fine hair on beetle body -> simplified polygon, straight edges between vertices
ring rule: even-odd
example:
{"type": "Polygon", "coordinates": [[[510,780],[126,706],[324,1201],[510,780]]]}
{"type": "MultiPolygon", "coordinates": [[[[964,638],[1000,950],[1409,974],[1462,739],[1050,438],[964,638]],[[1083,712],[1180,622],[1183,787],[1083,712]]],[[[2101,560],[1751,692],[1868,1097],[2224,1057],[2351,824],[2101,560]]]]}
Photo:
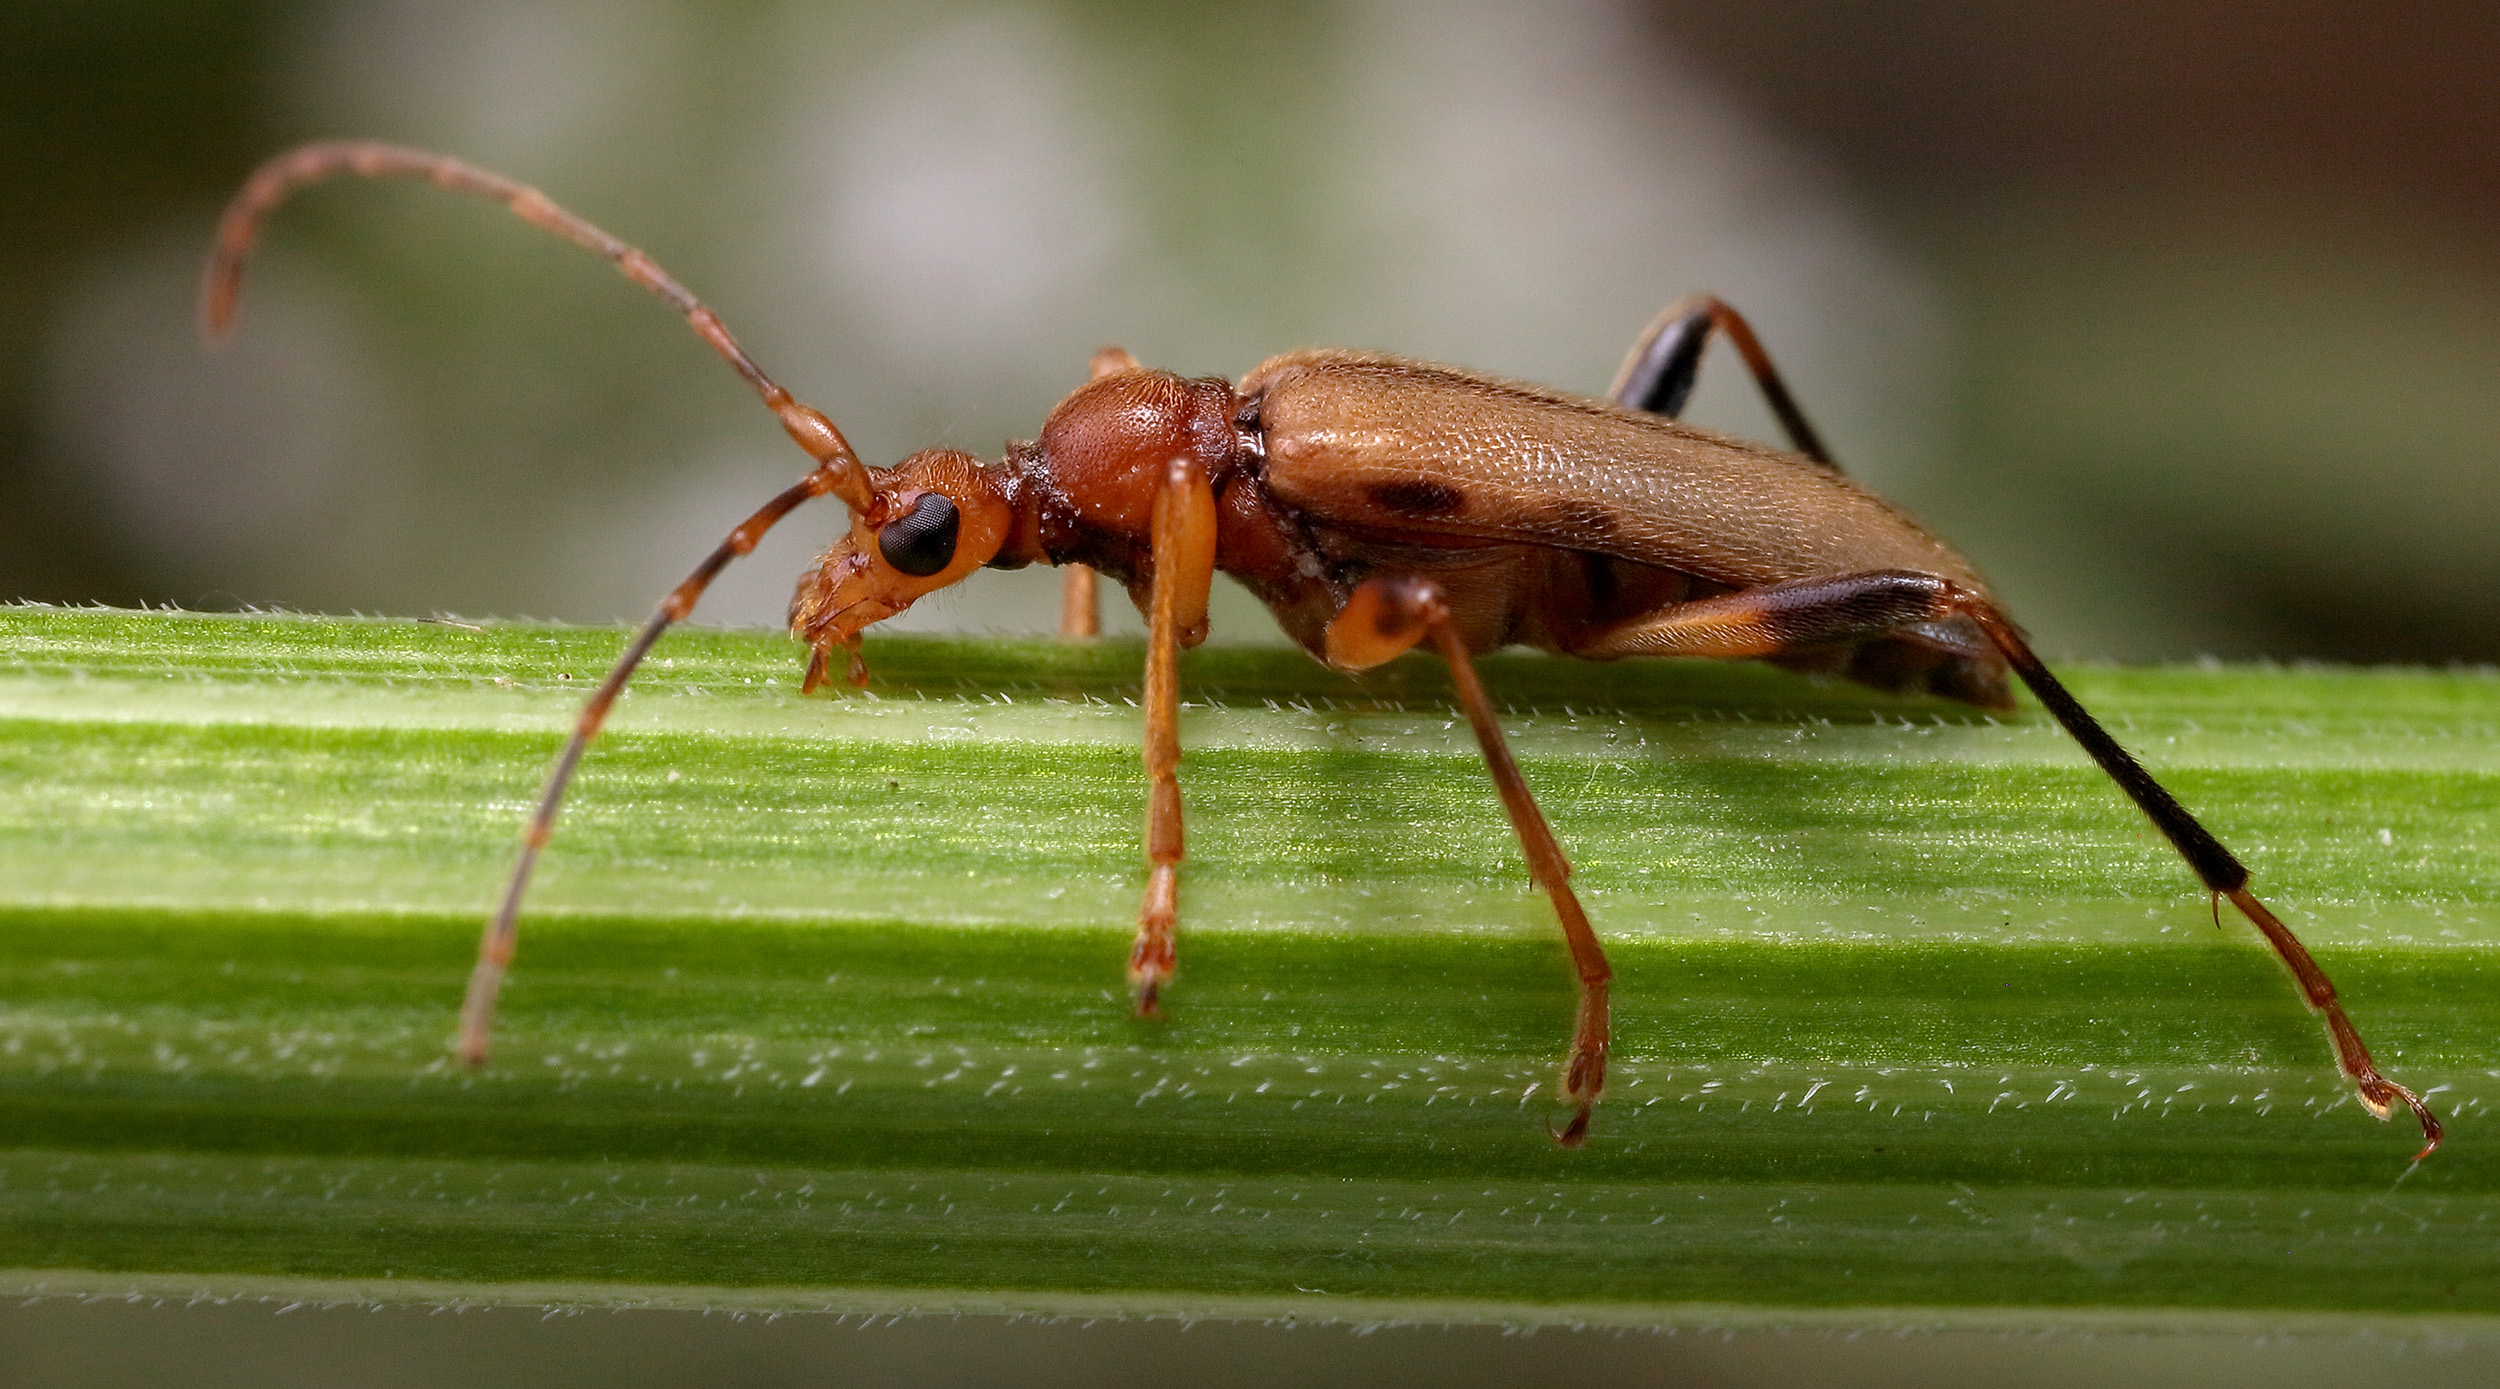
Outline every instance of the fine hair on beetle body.
{"type": "Polygon", "coordinates": [[[1573,1112],[1556,1139],[1574,1147],[1586,1137],[1610,1052],[1607,957],[1568,882],[1572,870],[1509,750],[1472,658],[1510,644],[1593,661],[1648,656],[1748,658],[2003,710],[2017,677],[2184,857],[2218,907],[2227,897],[2286,965],[2366,1109],[2384,1120],[2401,1100],[2419,1120],[2424,1158],[2441,1143],[2440,1122],[2415,1092],[2380,1075],[2322,968],[2248,887],[2248,871],[2066,692],[1960,555],[1836,466],[1742,316],[1706,294],[1672,304],[1642,333],[1605,398],[1590,398],[1385,354],[1316,349],[1270,358],[1236,383],[1148,369],[1116,347],[1095,353],[1089,377],[997,461],[931,448],[884,469],[863,464],[835,424],[773,382],[707,307],[643,254],[521,184],[449,157],[384,143],[307,144],[263,164],[226,210],[203,289],[203,328],[214,339],[230,331],[244,267],[265,217],[299,187],[342,174],[412,178],[501,203],[528,222],[596,253],[673,307],[760,396],[813,466],[739,525],[660,603],[584,707],[549,776],[471,978],[456,1045],[466,1062],[482,1064],[525,890],[574,770],[630,676],[665,630],[688,617],[713,577],[807,499],[841,499],[851,521],[796,586],[789,626],[808,651],[804,690],[823,684],[838,656],[850,683],[866,684],[860,633],[983,568],[1064,567],[1063,631],[1093,634],[1095,573],[1122,583],[1148,622],[1143,694],[1147,878],[1128,970],[1138,1015],[1153,1016],[1175,973],[1183,840],[1177,670],[1179,653],[1205,639],[1210,585],[1219,569],[1247,587],[1305,651],[1339,670],[1361,671],[1421,645],[1443,657],[1535,882],[1549,897],[1579,983],[1579,1002],[1557,1094],[1573,1112]],[[1781,451],[1677,422],[1712,339],[1735,347],[1794,446],[1781,451]]]}

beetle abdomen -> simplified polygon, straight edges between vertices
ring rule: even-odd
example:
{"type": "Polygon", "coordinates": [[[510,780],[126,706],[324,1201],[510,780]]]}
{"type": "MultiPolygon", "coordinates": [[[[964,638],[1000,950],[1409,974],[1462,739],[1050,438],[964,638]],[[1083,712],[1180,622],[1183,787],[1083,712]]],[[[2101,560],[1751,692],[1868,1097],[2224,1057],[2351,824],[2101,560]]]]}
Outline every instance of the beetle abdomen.
{"type": "Polygon", "coordinates": [[[1255,401],[1266,448],[1265,482],[1279,499],[1346,526],[1532,544],[1618,556],[1739,588],[1823,575],[1904,568],[1985,590],[1965,561],[1892,506],[1838,474],[1793,455],[1601,402],[1453,368],[1380,355],[1314,350],[1271,359],[1242,381],[1240,394],[1255,401]]]}

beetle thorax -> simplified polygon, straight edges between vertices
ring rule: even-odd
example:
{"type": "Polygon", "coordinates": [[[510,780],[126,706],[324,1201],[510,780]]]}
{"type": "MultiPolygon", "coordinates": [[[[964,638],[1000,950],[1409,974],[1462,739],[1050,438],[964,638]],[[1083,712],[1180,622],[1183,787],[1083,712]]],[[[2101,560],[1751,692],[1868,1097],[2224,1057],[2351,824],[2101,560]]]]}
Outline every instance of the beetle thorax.
{"type": "Polygon", "coordinates": [[[1189,457],[1214,476],[1237,451],[1232,415],[1235,399],[1230,384],[1220,379],[1189,380],[1168,372],[1141,369],[1111,373],[1075,390],[1049,415],[1038,443],[1052,487],[1076,519],[1088,526],[1149,540],[1154,502],[1172,460],[1189,457]]]}

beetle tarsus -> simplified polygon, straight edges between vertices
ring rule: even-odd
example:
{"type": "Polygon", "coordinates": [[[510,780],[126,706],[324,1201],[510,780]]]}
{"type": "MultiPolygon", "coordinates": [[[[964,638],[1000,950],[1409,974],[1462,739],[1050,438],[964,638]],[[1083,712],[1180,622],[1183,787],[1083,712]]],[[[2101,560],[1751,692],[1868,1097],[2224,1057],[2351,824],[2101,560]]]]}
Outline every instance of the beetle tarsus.
{"type": "Polygon", "coordinates": [[[2391,1116],[2394,1103],[2401,1099],[2419,1120],[2426,1144],[2415,1157],[2416,1162],[2436,1151],[2443,1138],[2442,1126],[2426,1103],[2411,1090],[2382,1076],[2339,1000],[2334,985],[2297,937],[2251,892],[2242,886],[2223,893],[2264,937],[2295,980],[2309,1009],[2323,1020],[2341,1070],[2354,1085],[2362,1105],[2383,1121],[2391,1116]]]}
{"type": "Polygon", "coordinates": [[[1593,1100],[1584,1100],[1577,1107],[1573,1117],[1560,1131],[1555,1131],[1549,1122],[1547,1126],[1549,1137],[1559,1146],[1566,1149],[1577,1149],[1584,1146],[1592,1115],[1593,1100]]]}
{"type": "Polygon", "coordinates": [[[1143,1019],[1158,1018],[1160,993],[1176,972],[1177,863],[1156,864],[1150,875],[1128,969],[1135,1000],[1133,1016],[1143,1019]]]}
{"type": "Polygon", "coordinates": [[[2424,1141],[2422,1147],[2410,1160],[2417,1163],[2429,1157],[2439,1149],[2445,1139],[2443,1126],[2424,1100],[2409,1088],[2373,1073],[2368,1079],[2357,1083],[2363,1104],[2384,1121],[2392,1119],[2393,1102],[2401,1100],[2416,1117],[2424,1141]]]}
{"type": "Polygon", "coordinates": [[[2340,1069],[2355,1085],[2361,1103],[2377,1117],[2389,1118],[2394,1101],[2402,1099],[2421,1121],[2426,1142],[2416,1161],[2438,1149],[2442,1128],[2426,1104],[2411,1091],[2381,1076],[2343,1007],[2331,980],[2297,936],[2248,889],[2249,870],[2121,745],[2049,671],[2011,621],[1980,595],[1958,592],[1955,606],[1978,626],[2043,705],[2187,861],[2212,896],[2218,925],[2218,902],[2225,897],[2258,930],[2293,977],[2306,1005],[2325,1022],[2340,1069]]]}

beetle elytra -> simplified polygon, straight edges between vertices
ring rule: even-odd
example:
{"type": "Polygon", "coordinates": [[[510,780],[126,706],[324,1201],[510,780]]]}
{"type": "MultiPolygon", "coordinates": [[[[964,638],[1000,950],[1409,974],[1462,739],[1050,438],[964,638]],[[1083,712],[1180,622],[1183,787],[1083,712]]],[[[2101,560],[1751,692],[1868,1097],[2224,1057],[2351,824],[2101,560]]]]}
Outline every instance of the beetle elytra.
{"type": "Polygon", "coordinates": [[[265,217],[297,187],[342,174],[415,178],[501,203],[527,221],[596,253],[669,304],[755,389],[814,466],[737,527],[659,605],[589,700],[548,778],[496,916],[487,926],[462,1013],[460,1053],[482,1063],[528,880],[578,762],[637,665],[723,568],[804,501],[831,494],[850,509],[850,526],[799,581],[789,625],[809,651],[805,689],[817,688],[840,652],[849,681],[865,684],[860,632],[984,567],[1068,566],[1064,628],[1092,631],[1095,572],[1124,584],[1149,623],[1144,689],[1148,877],[1128,969],[1139,1015],[1152,1015],[1175,970],[1182,837],[1177,656],[1205,638],[1210,584],[1221,569],[1267,604],[1289,637],[1330,666],[1358,671],[1425,644],[1444,658],[1535,881],[1549,895],[1579,980],[1580,1004],[1558,1092],[1575,1111],[1558,1140],[1580,1143],[1606,1076],[1610,967],[1568,880],[1571,869],[1508,749],[1471,657],[1512,643],[1597,661],[1639,656],[1753,658],[1998,709],[2012,706],[2008,675],[2017,676],[2185,858],[2215,901],[2231,900],[2288,967],[2364,1106],[2383,1120],[2401,1100],[2419,1119],[2425,1157],[2441,1143],[2440,1122],[2417,1094],[2379,1073],[2320,966],[2248,887],[2248,871],[2065,690],[1960,555],[1834,466],[1743,318],[1708,295],[1671,305],[1639,340],[1603,401],[1383,354],[1322,350],[1276,356],[1235,383],[1147,369],[1118,348],[1095,354],[1091,378],[1053,409],[1036,438],[989,462],[952,449],[923,450],[888,469],[865,466],[832,422],[773,382],[707,307],[644,255],[525,186],[445,156],[374,142],[329,142],[291,150],[256,170],[225,214],[203,292],[204,327],[213,338],[230,330],[244,265],[265,217]],[[1736,346],[1797,450],[1784,452],[1676,422],[1713,335],[1736,346]]]}

